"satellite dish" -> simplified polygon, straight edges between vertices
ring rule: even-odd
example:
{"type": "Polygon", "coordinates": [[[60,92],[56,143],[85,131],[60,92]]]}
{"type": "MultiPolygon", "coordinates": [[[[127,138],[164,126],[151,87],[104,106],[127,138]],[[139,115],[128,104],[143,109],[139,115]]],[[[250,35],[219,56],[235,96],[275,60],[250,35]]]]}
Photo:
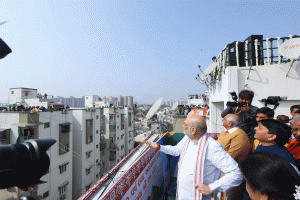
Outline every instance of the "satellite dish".
{"type": "Polygon", "coordinates": [[[171,110],[175,110],[178,106],[178,101],[177,101],[172,105],[171,110]]]}
{"type": "Polygon", "coordinates": [[[202,84],[207,80],[210,73],[217,67],[217,63],[215,62],[213,63],[204,70],[200,77],[200,81],[201,79],[200,83],[202,84]]]}
{"type": "Polygon", "coordinates": [[[300,38],[293,38],[291,39],[286,41],[280,46],[279,50],[281,55],[287,58],[292,59],[298,59],[300,55],[300,38]]]}
{"type": "Polygon", "coordinates": [[[161,105],[163,101],[163,97],[162,97],[156,101],[152,106],[148,112],[146,116],[146,119],[149,119],[157,112],[161,105]]]}

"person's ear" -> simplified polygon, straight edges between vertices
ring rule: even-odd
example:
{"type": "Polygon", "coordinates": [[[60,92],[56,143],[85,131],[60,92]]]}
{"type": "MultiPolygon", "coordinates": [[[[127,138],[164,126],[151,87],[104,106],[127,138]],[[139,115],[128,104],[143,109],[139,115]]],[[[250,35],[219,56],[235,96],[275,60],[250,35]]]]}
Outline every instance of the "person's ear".
{"type": "Polygon", "coordinates": [[[261,196],[261,200],[268,200],[268,196],[266,194],[262,194],[261,196]]]}
{"type": "Polygon", "coordinates": [[[191,127],[191,133],[194,134],[197,132],[197,131],[195,127],[191,127]]]}
{"type": "Polygon", "coordinates": [[[278,136],[274,134],[270,134],[270,137],[267,139],[270,141],[275,140],[277,137],[278,136]]]}

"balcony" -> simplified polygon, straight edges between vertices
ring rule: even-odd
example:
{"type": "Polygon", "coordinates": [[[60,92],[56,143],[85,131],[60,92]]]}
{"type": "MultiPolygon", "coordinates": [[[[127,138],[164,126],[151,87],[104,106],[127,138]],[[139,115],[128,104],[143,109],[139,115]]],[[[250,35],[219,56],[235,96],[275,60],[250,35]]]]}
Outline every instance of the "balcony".
{"type": "Polygon", "coordinates": [[[115,161],[116,159],[116,155],[110,155],[109,157],[109,161],[115,161]]]}
{"type": "Polygon", "coordinates": [[[107,142],[101,142],[100,145],[100,151],[102,151],[106,149],[108,145],[107,146],[107,142]]]}
{"type": "Polygon", "coordinates": [[[109,148],[114,149],[118,149],[118,148],[117,144],[114,144],[110,143],[109,146],[109,148]]]}
{"type": "Polygon", "coordinates": [[[109,125],[109,130],[116,130],[116,125],[109,125]]]}
{"type": "Polygon", "coordinates": [[[29,136],[24,136],[24,142],[26,140],[35,139],[34,135],[27,135],[29,136]]]}
{"type": "Polygon", "coordinates": [[[112,119],[109,120],[109,125],[116,125],[116,120],[112,119]]]}
{"type": "Polygon", "coordinates": [[[115,137],[116,135],[116,130],[110,130],[109,133],[110,138],[111,137],[115,137]]]}

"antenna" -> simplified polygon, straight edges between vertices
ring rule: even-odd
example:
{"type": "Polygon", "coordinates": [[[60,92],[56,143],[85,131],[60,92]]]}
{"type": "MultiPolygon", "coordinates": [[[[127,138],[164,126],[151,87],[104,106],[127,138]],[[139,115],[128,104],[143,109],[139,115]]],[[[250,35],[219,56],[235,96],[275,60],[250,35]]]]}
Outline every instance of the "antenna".
{"type": "Polygon", "coordinates": [[[3,21],[5,22],[0,22],[0,25],[2,25],[6,23],[8,21],[3,21]]]}
{"type": "Polygon", "coordinates": [[[163,101],[163,97],[162,97],[156,101],[152,106],[148,112],[146,116],[146,119],[149,119],[157,112],[161,105],[163,101]]]}

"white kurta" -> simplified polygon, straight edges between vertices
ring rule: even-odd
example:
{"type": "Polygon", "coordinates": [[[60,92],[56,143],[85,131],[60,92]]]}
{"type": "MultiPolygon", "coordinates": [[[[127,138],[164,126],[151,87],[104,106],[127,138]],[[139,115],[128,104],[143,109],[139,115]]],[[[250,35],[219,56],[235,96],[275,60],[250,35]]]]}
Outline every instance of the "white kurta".
{"type": "MultiPolygon", "coordinates": [[[[211,189],[216,197],[217,192],[223,192],[227,190],[232,187],[240,185],[242,181],[243,177],[241,172],[238,167],[238,165],[235,161],[223,148],[221,144],[209,136],[208,137],[208,143],[204,165],[204,171],[203,184],[208,185],[211,189]],[[227,174],[221,178],[220,177],[221,171],[227,174]]],[[[194,194],[194,177],[196,162],[198,146],[198,142],[194,143],[191,140],[188,145],[187,150],[183,158],[181,166],[179,172],[178,177],[178,181],[177,192],[179,200],[193,200],[195,195],[194,194]]],[[[161,145],[160,151],[175,156],[179,156],[184,145],[186,140],[189,139],[186,135],[176,146],[168,146],[161,145]]],[[[203,200],[211,199],[211,195],[209,196],[203,196],[203,200]]]]}

